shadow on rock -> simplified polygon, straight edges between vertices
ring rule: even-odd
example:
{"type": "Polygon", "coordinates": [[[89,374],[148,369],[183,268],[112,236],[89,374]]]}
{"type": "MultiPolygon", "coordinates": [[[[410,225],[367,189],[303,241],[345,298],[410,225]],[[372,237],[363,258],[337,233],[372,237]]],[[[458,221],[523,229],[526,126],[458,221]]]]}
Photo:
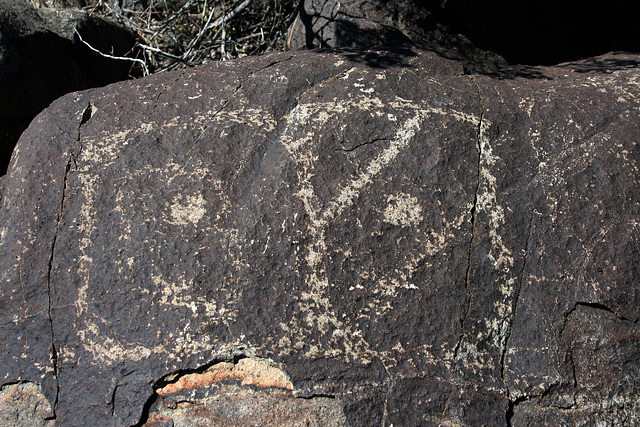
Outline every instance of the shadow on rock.
{"type": "Polygon", "coordinates": [[[323,49],[318,52],[335,52],[345,57],[348,61],[368,66],[372,68],[383,69],[398,67],[412,67],[408,60],[417,56],[417,54],[411,45],[397,46],[373,50],[351,49],[323,49]]]}
{"type": "Polygon", "coordinates": [[[589,58],[578,62],[566,64],[562,64],[558,67],[569,68],[576,72],[581,73],[598,72],[608,74],[618,71],[637,68],[640,66],[640,62],[636,59],[637,55],[632,58],[624,56],[622,52],[620,57],[599,57],[589,58]]]}

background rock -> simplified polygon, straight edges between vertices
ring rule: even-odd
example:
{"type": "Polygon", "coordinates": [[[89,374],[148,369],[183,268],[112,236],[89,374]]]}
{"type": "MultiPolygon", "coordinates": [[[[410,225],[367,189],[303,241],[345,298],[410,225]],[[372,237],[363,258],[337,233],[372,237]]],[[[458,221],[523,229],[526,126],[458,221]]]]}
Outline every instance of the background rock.
{"type": "Polygon", "coordinates": [[[184,408],[164,399],[160,390],[224,363],[232,373],[243,359],[260,360],[261,372],[282,372],[293,387],[260,388],[234,376],[198,387],[183,403],[205,417],[231,417],[244,400],[257,399],[256,408],[284,405],[304,416],[300,398],[314,407],[313,416],[353,425],[538,424],[561,420],[633,425],[638,418],[639,239],[638,56],[617,54],[555,67],[516,67],[493,77],[464,75],[462,64],[428,51],[405,48],[385,51],[274,54],[150,77],[62,97],[43,112],[23,134],[7,174],[0,213],[0,347],[0,383],[37,382],[61,425],[168,423],[184,408]]]}
{"type": "Polygon", "coordinates": [[[52,409],[50,404],[40,390],[38,386],[33,383],[18,383],[5,385],[0,388],[0,426],[5,427],[51,427],[55,425],[55,421],[52,417],[52,409]]]}
{"type": "Polygon", "coordinates": [[[616,50],[640,50],[640,24],[636,18],[640,12],[640,4],[633,0],[617,0],[588,5],[576,0],[553,1],[549,0],[535,1],[506,1],[494,0],[477,2],[472,0],[418,0],[438,16],[441,21],[470,38],[475,43],[483,48],[499,53],[511,63],[528,64],[552,64],[589,57],[616,50]]]}
{"type": "Polygon", "coordinates": [[[202,372],[183,375],[156,391],[159,397],[152,405],[146,425],[160,424],[170,422],[181,425],[264,425],[311,426],[344,426],[345,419],[342,407],[337,400],[329,397],[318,397],[311,399],[299,399],[292,396],[293,386],[284,372],[262,361],[251,358],[242,358],[231,362],[219,362],[202,372]],[[239,385],[225,383],[232,378],[238,381],[239,385]]]}
{"type": "Polygon", "coordinates": [[[508,65],[507,61],[496,53],[479,48],[464,35],[451,29],[441,20],[439,15],[433,13],[418,1],[369,1],[365,2],[357,0],[305,0],[296,19],[289,30],[288,47],[294,50],[308,48],[370,48],[396,46],[411,43],[436,51],[449,58],[462,60],[467,71],[493,72],[508,65]]]}
{"type": "Polygon", "coordinates": [[[141,75],[140,70],[132,69],[132,62],[108,59],[99,55],[80,42],[72,27],[77,28],[84,40],[100,51],[117,56],[124,56],[131,52],[135,43],[135,35],[113,22],[78,11],[36,9],[21,0],[0,0],[0,174],[4,174],[12,151],[20,135],[35,116],[59,96],[73,91],[99,86],[126,79],[132,75],[141,75]]]}
{"type": "Polygon", "coordinates": [[[635,17],[640,14],[640,4],[633,0],[622,0],[587,6],[577,1],[515,1],[487,0],[483,1],[463,0],[363,1],[351,0],[304,0],[299,16],[292,28],[290,44],[294,49],[318,47],[370,47],[401,44],[410,40],[417,44],[462,58],[470,71],[490,72],[509,64],[549,65],[603,54],[615,50],[640,51],[640,25],[635,17]]]}

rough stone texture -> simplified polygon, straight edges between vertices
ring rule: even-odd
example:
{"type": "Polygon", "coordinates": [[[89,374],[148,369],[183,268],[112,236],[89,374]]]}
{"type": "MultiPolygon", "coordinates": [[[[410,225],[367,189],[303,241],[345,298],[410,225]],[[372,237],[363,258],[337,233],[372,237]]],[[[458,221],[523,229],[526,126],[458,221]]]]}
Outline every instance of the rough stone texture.
{"type": "Polygon", "coordinates": [[[184,374],[178,378],[174,379],[165,386],[156,390],[157,395],[164,396],[176,393],[186,389],[197,389],[206,387],[212,384],[228,380],[233,380],[240,381],[241,385],[251,385],[262,388],[267,387],[275,387],[291,391],[293,389],[293,385],[284,372],[277,368],[270,366],[266,362],[246,357],[235,363],[229,362],[220,362],[203,371],[190,374],[184,374]]]}
{"type": "Polygon", "coordinates": [[[172,422],[174,426],[249,426],[254,425],[314,427],[336,427],[344,425],[345,418],[341,405],[332,397],[316,397],[312,399],[303,399],[295,398],[290,391],[275,389],[257,390],[232,384],[220,384],[188,394],[177,394],[166,396],[160,396],[151,408],[151,413],[145,425],[148,427],[165,425],[172,422]]]}
{"type": "Polygon", "coordinates": [[[152,404],[145,426],[179,425],[198,426],[218,425],[231,426],[265,425],[282,426],[343,426],[345,418],[341,405],[335,399],[327,397],[316,397],[312,399],[297,399],[292,394],[293,386],[286,373],[265,361],[249,357],[243,357],[238,360],[216,362],[210,367],[196,372],[173,376],[164,379],[166,385],[155,390],[159,398],[152,404]]]}
{"type": "Polygon", "coordinates": [[[0,388],[0,427],[52,427],[56,422],[51,418],[53,414],[51,406],[37,385],[33,383],[6,384],[0,388]]]}
{"type": "Polygon", "coordinates": [[[560,422],[634,426],[639,420],[640,197],[639,192],[640,78],[639,57],[617,54],[551,68],[517,68],[493,77],[463,75],[462,65],[431,52],[405,49],[390,51],[275,54],[147,78],[65,96],[39,115],[22,136],[5,179],[0,216],[0,384],[29,381],[40,384],[61,425],[162,425],[197,416],[243,423],[237,410],[251,400],[261,419],[290,414],[352,425],[539,425],[560,422]],[[293,387],[255,387],[241,360],[260,360],[258,372],[279,372],[293,387]],[[203,387],[178,387],[189,399],[173,401],[158,393],[170,384],[186,384],[188,378],[203,387]]]}
{"type": "Polygon", "coordinates": [[[0,174],[4,174],[12,151],[20,135],[36,115],[61,95],[77,90],[104,85],[128,78],[133,63],[104,58],[81,43],[73,30],[74,25],[86,41],[103,52],[123,57],[134,48],[135,35],[116,24],[80,11],[64,10],[36,9],[23,0],[0,0],[0,174]]]}

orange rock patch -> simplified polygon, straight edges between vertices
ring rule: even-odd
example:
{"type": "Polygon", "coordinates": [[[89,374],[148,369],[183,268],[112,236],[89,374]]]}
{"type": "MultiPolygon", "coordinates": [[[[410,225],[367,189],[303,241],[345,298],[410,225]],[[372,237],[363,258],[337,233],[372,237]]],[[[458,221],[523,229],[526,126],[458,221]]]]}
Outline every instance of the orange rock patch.
{"type": "Polygon", "coordinates": [[[156,391],[158,395],[164,396],[181,391],[185,389],[196,389],[206,387],[219,382],[227,380],[237,380],[243,385],[252,385],[258,387],[274,387],[292,391],[293,385],[286,374],[281,370],[270,365],[263,361],[250,358],[242,358],[235,364],[227,362],[221,362],[214,365],[202,373],[187,374],[179,378],[176,382],[169,384],[162,388],[156,391]]]}

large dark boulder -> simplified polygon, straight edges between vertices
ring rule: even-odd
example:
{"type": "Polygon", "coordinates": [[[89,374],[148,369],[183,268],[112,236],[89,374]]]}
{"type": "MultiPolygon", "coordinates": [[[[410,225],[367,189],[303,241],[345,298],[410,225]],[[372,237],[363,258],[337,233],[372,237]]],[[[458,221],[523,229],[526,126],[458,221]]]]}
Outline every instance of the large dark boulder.
{"type": "Polygon", "coordinates": [[[141,74],[141,70],[132,67],[132,62],[107,58],[93,51],[80,41],[73,28],[77,29],[83,39],[101,52],[115,56],[124,56],[132,53],[136,39],[135,34],[114,22],[93,16],[88,13],[71,10],[36,9],[23,0],[0,0],[0,175],[4,174],[12,151],[20,135],[36,115],[61,95],[78,90],[101,86],[141,74]]]}
{"type": "Polygon", "coordinates": [[[571,425],[582,424],[633,425],[640,416],[639,288],[640,266],[640,116],[639,57],[619,54],[553,67],[517,68],[493,77],[464,75],[461,64],[428,51],[405,49],[388,51],[275,54],[155,76],[64,96],[39,115],[21,137],[5,179],[0,212],[0,402],[15,401],[60,425],[169,425],[173,422],[286,425],[571,425]]]}

